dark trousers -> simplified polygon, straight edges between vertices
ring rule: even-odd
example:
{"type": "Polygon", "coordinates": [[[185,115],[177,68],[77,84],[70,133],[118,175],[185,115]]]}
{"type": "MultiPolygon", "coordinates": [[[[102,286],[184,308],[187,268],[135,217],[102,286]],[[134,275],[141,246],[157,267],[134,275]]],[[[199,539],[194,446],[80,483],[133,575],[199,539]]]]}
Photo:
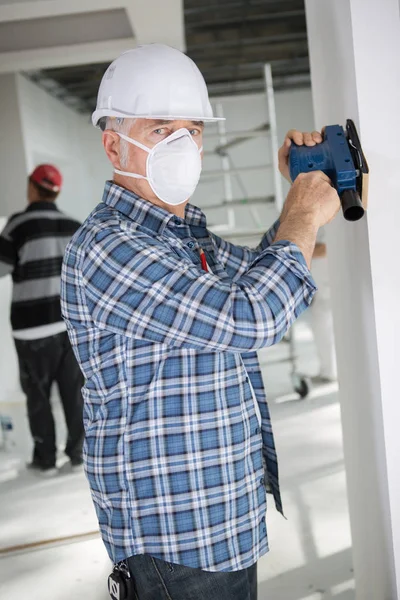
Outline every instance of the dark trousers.
{"type": "Polygon", "coordinates": [[[56,335],[36,340],[14,340],[18,356],[21,386],[27,398],[28,417],[31,432],[34,442],[33,462],[41,466],[54,466],[56,461],[56,443],[55,428],[50,399],[51,389],[53,382],[57,383],[66,421],[68,433],[65,451],[72,461],[81,459],[84,432],[83,423],[83,402],[81,392],[83,377],[74,355],[66,331],[56,335]]]}
{"type": "Polygon", "coordinates": [[[146,554],[130,557],[127,562],[130,572],[134,580],[135,586],[134,598],[140,600],[257,600],[257,563],[246,569],[233,572],[210,572],[175,564],[169,563],[146,554]]]}

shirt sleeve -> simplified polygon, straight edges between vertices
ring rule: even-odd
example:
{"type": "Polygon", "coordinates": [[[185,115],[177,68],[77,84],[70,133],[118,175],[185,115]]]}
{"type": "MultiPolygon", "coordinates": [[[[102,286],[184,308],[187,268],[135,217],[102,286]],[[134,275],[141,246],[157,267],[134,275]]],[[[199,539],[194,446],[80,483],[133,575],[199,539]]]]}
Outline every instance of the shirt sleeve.
{"type": "Polygon", "coordinates": [[[276,236],[280,224],[279,219],[263,236],[259,245],[254,249],[233,244],[212,233],[210,235],[216,247],[219,261],[234,281],[247,271],[250,265],[258,257],[260,253],[271,245],[276,236]]]}
{"type": "Polygon", "coordinates": [[[0,235],[0,277],[2,277],[13,272],[15,268],[17,260],[17,252],[12,236],[10,232],[10,223],[9,221],[3,230],[0,235]]]}
{"type": "Polygon", "coordinates": [[[223,281],[213,274],[203,271],[188,259],[182,259],[164,244],[146,236],[139,239],[124,231],[104,231],[97,235],[83,261],[82,272],[82,286],[91,318],[99,328],[124,336],[189,349],[222,351],[227,350],[240,352],[254,350],[278,342],[293,322],[310,303],[315,291],[315,286],[300,250],[289,242],[280,242],[269,246],[258,255],[244,275],[234,283],[223,281]]]}

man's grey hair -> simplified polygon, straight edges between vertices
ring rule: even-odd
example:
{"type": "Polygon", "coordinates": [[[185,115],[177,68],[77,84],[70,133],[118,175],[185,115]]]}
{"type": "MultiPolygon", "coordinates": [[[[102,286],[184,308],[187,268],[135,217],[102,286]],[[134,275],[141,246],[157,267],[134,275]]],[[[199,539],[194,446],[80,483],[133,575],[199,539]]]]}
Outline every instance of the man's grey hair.
{"type": "MultiPolygon", "coordinates": [[[[109,130],[126,135],[129,135],[130,130],[136,119],[130,118],[126,118],[104,117],[101,123],[99,123],[100,127],[103,131],[109,130]]],[[[120,138],[120,163],[122,168],[126,168],[128,161],[129,144],[127,141],[120,138]]]]}

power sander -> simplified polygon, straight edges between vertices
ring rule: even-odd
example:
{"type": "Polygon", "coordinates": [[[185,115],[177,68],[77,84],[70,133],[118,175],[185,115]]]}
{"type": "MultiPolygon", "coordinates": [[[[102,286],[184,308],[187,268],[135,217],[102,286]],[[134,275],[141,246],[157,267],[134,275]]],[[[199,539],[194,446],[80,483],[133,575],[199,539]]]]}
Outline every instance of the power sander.
{"type": "Polygon", "coordinates": [[[341,125],[327,126],[323,132],[323,142],[312,146],[299,146],[292,142],[289,158],[289,168],[292,181],[300,174],[317,170],[323,171],[331,180],[340,197],[344,218],[349,221],[356,221],[362,218],[367,205],[368,183],[368,177],[369,169],[362,149],[357,131],[353,121],[349,119],[346,122],[346,132],[341,125]]]}

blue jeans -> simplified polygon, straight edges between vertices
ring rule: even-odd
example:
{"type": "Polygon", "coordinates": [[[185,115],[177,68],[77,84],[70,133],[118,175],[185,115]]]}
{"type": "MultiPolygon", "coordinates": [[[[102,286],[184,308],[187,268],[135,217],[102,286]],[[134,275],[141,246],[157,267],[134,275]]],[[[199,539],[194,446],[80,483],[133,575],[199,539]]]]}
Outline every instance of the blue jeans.
{"type": "Polygon", "coordinates": [[[210,572],[175,564],[169,563],[146,554],[134,556],[128,559],[129,570],[135,582],[136,590],[135,600],[257,600],[257,563],[247,569],[231,572],[210,572]]]}

